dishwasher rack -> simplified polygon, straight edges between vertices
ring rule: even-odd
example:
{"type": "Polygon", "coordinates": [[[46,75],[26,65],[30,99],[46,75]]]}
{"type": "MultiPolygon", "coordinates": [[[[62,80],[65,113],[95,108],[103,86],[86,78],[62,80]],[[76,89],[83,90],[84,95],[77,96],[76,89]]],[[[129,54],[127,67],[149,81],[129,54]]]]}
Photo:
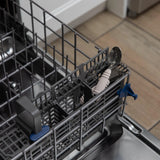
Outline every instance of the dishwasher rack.
{"type": "MultiPolygon", "coordinates": [[[[33,100],[38,94],[35,89],[38,87],[40,88],[40,92],[43,92],[70,72],[69,65],[71,69],[76,69],[78,65],[77,64],[77,54],[84,58],[91,59],[85,53],[78,48],[79,44],[79,40],[84,41],[87,46],[89,42],[78,33],[65,24],[45,10],[33,1],[28,0],[29,6],[29,11],[21,7],[20,4],[13,0],[9,0],[6,4],[12,4],[8,7],[4,8],[0,7],[0,72],[0,86],[2,89],[2,94],[0,98],[0,108],[3,112],[7,107],[9,108],[5,111],[8,115],[2,116],[1,114],[0,125],[1,127],[6,121],[10,120],[16,116],[12,112],[11,103],[15,101],[16,98],[24,94],[29,95],[29,98],[33,100]],[[45,18],[48,14],[52,17],[54,22],[61,25],[61,31],[56,32],[49,27],[45,23],[45,18]],[[49,32],[52,36],[60,39],[61,41],[61,45],[59,48],[55,45],[50,45],[50,43],[47,43],[47,32],[49,32]],[[7,50],[12,50],[9,56],[6,52],[6,58],[3,54],[7,48],[3,39],[10,38],[10,48],[7,50]],[[66,29],[73,33],[74,42],[71,42],[66,39],[65,38],[64,34],[66,29]],[[33,8],[38,7],[40,12],[44,15],[44,20],[39,19],[34,15],[33,8]],[[64,53],[67,44],[74,50],[73,56],[70,57],[64,53]],[[31,22],[31,26],[26,27],[24,23],[21,22],[21,17],[24,13],[27,19],[31,22]],[[34,25],[41,25],[44,29],[43,34],[40,35],[35,32],[34,25]],[[52,51],[52,56],[46,53],[49,49],[51,53],[52,51]],[[58,61],[55,60],[58,56],[58,61]],[[17,83],[12,83],[15,81],[17,83]],[[16,87],[12,86],[16,85],[16,87]]],[[[97,52],[97,49],[94,50],[97,52]]]]}
{"type": "MultiPolygon", "coordinates": [[[[42,124],[50,126],[50,131],[43,137],[34,143],[29,146],[25,151],[17,155],[16,159],[23,159],[24,156],[26,160],[27,159],[62,159],[71,152],[76,149],[80,151],[82,149],[83,143],[98,131],[103,133],[107,119],[113,115],[118,113],[123,107],[124,101],[121,100],[117,94],[118,90],[123,87],[124,81],[128,76],[128,70],[124,65],[119,65],[117,69],[121,71],[121,75],[110,86],[97,96],[88,97],[88,93],[92,91],[91,90],[93,83],[88,82],[88,74],[95,72],[96,76],[100,75],[98,69],[105,67],[104,59],[99,59],[100,56],[104,55],[103,51],[101,54],[99,54],[94,58],[85,64],[80,67],[81,69],[78,69],[64,78],[54,85],[48,90],[34,100],[34,102],[37,106],[41,112],[42,116],[42,124]],[[84,72],[82,68],[89,66],[94,63],[95,64],[95,60],[99,60],[96,64],[97,64],[85,71],[84,72]],[[80,105],[80,99],[81,95],[85,95],[86,102],[80,105]],[[82,91],[82,94],[78,93],[78,92],[82,91]],[[79,106],[75,104],[79,104],[79,106]]],[[[96,84],[97,79],[94,83],[96,84]]]]}
{"type": "Polygon", "coordinates": [[[129,80],[129,70],[125,65],[121,64],[114,69],[114,74],[111,75],[110,84],[104,91],[97,95],[92,95],[92,89],[97,83],[103,73],[109,66],[107,61],[109,49],[101,50],[96,47],[97,56],[91,58],[83,51],[78,48],[78,39],[83,40],[87,46],[89,42],[85,38],[45,10],[33,1],[28,0],[30,10],[28,11],[21,7],[17,2],[10,0],[11,6],[8,10],[0,7],[0,24],[1,34],[0,39],[1,49],[0,74],[1,78],[0,82],[2,96],[0,100],[0,159],[27,160],[37,159],[41,160],[48,159],[63,159],[74,150],[81,151],[85,142],[97,132],[104,133],[106,122],[111,116],[120,114],[124,110],[126,98],[121,98],[117,95],[117,91],[122,88],[129,80]],[[28,97],[40,113],[42,126],[49,126],[49,132],[35,142],[31,142],[28,135],[22,127],[17,122],[18,113],[15,111],[17,99],[24,95],[28,97]],[[61,46],[58,50],[55,46],[51,46],[48,42],[47,35],[51,32],[55,36],[61,40],[61,46]],[[61,29],[56,32],[46,24],[46,15],[51,16],[55,22],[60,24],[61,29]],[[9,37],[12,42],[11,48],[13,54],[6,57],[2,55],[5,51],[4,40],[5,37],[9,37]],[[31,19],[31,27],[26,27],[18,17],[23,12],[31,19]],[[33,7],[38,7],[43,16],[43,20],[37,18],[34,14],[33,7]],[[74,49],[72,56],[68,56],[65,52],[65,43],[74,49]],[[73,42],[66,40],[64,35],[67,30],[73,33],[73,42]],[[38,22],[44,29],[44,33],[39,35],[34,29],[38,22]],[[86,58],[86,62],[80,65],[77,62],[77,55],[79,54],[86,58]],[[52,49],[53,58],[47,52],[52,49]],[[69,71],[69,66],[75,70],[69,71]],[[56,60],[57,56],[61,57],[56,60]]]}

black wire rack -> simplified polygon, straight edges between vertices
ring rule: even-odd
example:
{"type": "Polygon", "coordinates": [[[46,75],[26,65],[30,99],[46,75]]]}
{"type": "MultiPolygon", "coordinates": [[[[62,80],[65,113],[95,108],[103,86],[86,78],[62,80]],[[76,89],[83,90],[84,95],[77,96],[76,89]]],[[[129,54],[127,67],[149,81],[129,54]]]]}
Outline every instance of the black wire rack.
{"type": "Polygon", "coordinates": [[[119,98],[117,91],[124,86],[125,83],[129,81],[129,70],[125,65],[121,64],[115,68],[115,75],[111,76],[111,84],[103,91],[97,95],[92,95],[92,87],[96,85],[103,72],[108,68],[107,58],[109,49],[101,50],[96,47],[95,51],[96,57],[90,58],[85,51],[82,51],[79,47],[79,39],[84,42],[86,46],[89,45],[89,41],[67,25],[44,9],[32,0],[28,0],[29,10],[21,7],[17,2],[11,0],[7,3],[9,7],[0,8],[0,77],[0,85],[1,89],[0,106],[0,159],[26,160],[39,159],[62,159],[74,150],[81,151],[85,142],[93,135],[97,132],[103,133],[108,118],[124,109],[126,99],[119,98]],[[49,132],[35,142],[32,142],[27,134],[17,122],[18,113],[16,111],[16,100],[24,95],[28,97],[36,108],[39,110],[41,117],[41,126],[48,125],[50,128],[49,132]],[[60,27],[58,31],[47,25],[46,17],[50,16],[54,23],[58,23],[60,27]],[[29,27],[22,23],[21,18],[25,13],[31,25],[29,27]],[[54,40],[58,38],[61,42],[61,47],[49,43],[52,38],[54,40]],[[33,11],[36,6],[42,15],[42,19],[37,18],[33,11]],[[65,33],[69,31],[73,36],[72,42],[65,39],[65,33]],[[77,61],[77,56],[87,59],[85,63],[79,65],[77,61]],[[43,34],[36,33],[35,28],[38,25],[43,27],[43,34]],[[66,45],[70,46],[73,52],[69,57],[66,53],[66,45]],[[52,57],[47,53],[52,50],[52,57]],[[12,45],[5,46],[9,43],[12,45]],[[73,69],[72,73],[69,68],[73,69]],[[8,43],[6,44],[7,39],[8,43]]]}

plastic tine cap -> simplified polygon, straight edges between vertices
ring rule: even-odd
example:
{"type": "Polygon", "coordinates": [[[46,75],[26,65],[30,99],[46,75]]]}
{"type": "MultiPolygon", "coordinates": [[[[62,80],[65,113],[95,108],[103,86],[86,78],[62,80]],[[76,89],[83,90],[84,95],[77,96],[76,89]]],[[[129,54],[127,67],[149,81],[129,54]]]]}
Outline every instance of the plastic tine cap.
{"type": "Polygon", "coordinates": [[[131,88],[131,84],[126,84],[123,89],[118,90],[117,93],[121,99],[123,97],[131,96],[135,99],[133,100],[136,100],[138,96],[139,95],[135,94],[131,88]]]}

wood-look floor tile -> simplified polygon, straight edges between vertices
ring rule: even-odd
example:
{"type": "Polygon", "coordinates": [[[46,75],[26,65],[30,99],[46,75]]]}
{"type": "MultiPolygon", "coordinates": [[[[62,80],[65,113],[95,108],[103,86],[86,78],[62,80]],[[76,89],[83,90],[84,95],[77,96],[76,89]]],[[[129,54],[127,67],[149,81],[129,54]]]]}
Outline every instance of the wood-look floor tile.
{"type": "Polygon", "coordinates": [[[107,46],[111,47],[115,46],[119,46],[123,52],[122,59],[125,63],[143,75],[158,86],[160,86],[160,41],[157,40],[152,37],[145,32],[139,29],[133,25],[128,22],[124,22],[119,26],[117,28],[106,34],[97,40],[96,43],[104,48],[107,46]]]}
{"type": "Polygon", "coordinates": [[[160,39],[160,3],[140,15],[135,19],[129,19],[129,20],[137,25],[146,31],[150,33],[159,39],[160,39]]]}
{"type": "Polygon", "coordinates": [[[153,128],[152,129],[150,132],[156,137],[160,140],[160,123],[159,123],[153,128]]]}
{"type": "Polygon", "coordinates": [[[78,31],[90,39],[93,40],[95,39],[104,33],[108,31],[118,24],[123,20],[113,14],[107,11],[105,11],[101,13],[94,17],[88,21],[84,23],[78,27],[77,28],[78,31]]]}
{"type": "Polygon", "coordinates": [[[150,83],[133,71],[131,71],[131,76],[130,81],[132,89],[133,89],[138,96],[137,100],[132,99],[134,98],[128,97],[127,100],[128,105],[126,105],[125,112],[136,121],[140,124],[147,129],[151,128],[160,118],[160,89],[158,89],[150,83]]]}
{"type": "MultiPolygon", "coordinates": [[[[78,49],[84,53],[89,57],[90,57],[90,58],[95,56],[96,54],[97,56],[98,51],[95,47],[95,45],[91,42],[88,43],[83,40],[77,36],[77,49],[78,49]]],[[[74,50],[73,46],[69,45],[68,43],[64,42],[64,54],[65,56],[68,55],[68,59],[70,59],[73,63],[74,61],[74,50]]],[[[76,56],[77,56],[76,60],[77,58],[77,65],[81,65],[79,64],[84,63],[89,60],[89,59],[84,56],[83,56],[78,50],[76,56]]],[[[53,42],[49,45],[54,46],[55,46],[56,50],[58,50],[61,54],[62,52],[62,41],[61,39],[57,39],[57,40],[53,42]]],[[[70,33],[65,34],[64,39],[66,40],[73,45],[74,45],[74,34],[72,32],[68,32],[70,33]]],[[[61,64],[62,60],[62,56],[61,56],[56,53],[56,58],[61,64]]],[[[69,63],[69,68],[72,72],[74,69],[73,64],[69,63]]],[[[52,56],[53,51],[52,49],[48,47],[48,51],[52,56]]]]}

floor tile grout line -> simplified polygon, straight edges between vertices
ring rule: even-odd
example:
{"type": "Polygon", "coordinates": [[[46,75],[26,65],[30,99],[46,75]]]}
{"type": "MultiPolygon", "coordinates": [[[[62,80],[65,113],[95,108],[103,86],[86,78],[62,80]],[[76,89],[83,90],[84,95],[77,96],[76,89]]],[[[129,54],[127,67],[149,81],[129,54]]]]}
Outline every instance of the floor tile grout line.
{"type": "Polygon", "coordinates": [[[152,127],[148,129],[149,132],[160,123],[160,120],[156,122],[152,127]]]}
{"type": "Polygon", "coordinates": [[[93,40],[94,42],[106,34],[110,32],[118,27],[125,22],[125,19],[123,19],[123,20],[113,27],[107,31],[97,37],[93,40]]]}
{"type": "Polygon", "coordinates": [[[158,89],[160,89],[160,86],[159,86],[150,80],[140,73],[130,66],[128,64],[128,67],[140,76],[150,83],[158,89]]]}
{"type": "Polygon", "coordinates": [[[111,31],[115,29],[122,24],[125,20],[124,18],[122,21],[107,31],[103,33],[96,38],[92,40],[93,39],[91,39],[85,35],[80,31],[76,29],[74,29],[85,37],[90,41],[100,47],[101,48],[103,47],[101,47],[97,44],[95,42],[95,41],[104,35],[111,31]]]}
{"type": "Polygon", "coordinates": [[[126,17],[126,21],[131,24],[133,25],[144,32],[149,35],[153,38],[159,41],[160,41],[160,39],[155,36],[151,33],[145,30],[144,29],[133,22],[132,22],[127,18],[126,17]]]}
{"type": "Polygon", "coordinates": [[[149,32],[143,29],[143,28],[132,22],[127,18],[124,19],[119,23],[110,29],[99,36],[93,40],[92,40],[81,32],[80,31],[76,29],[74,29],[85,37],[90,41],[96,45],[101,48],[103,47],[101,47],[97,44],[95,42],[96,40],[100,38],[104,35],[110,32],[115,29],[119,26],[126,21],[131,24],[135,26],[137,28],[141,30],[149,35],[153,38],[154,38],[159,41],[160,41],[160,39],[153,35],[149,32]]]}

